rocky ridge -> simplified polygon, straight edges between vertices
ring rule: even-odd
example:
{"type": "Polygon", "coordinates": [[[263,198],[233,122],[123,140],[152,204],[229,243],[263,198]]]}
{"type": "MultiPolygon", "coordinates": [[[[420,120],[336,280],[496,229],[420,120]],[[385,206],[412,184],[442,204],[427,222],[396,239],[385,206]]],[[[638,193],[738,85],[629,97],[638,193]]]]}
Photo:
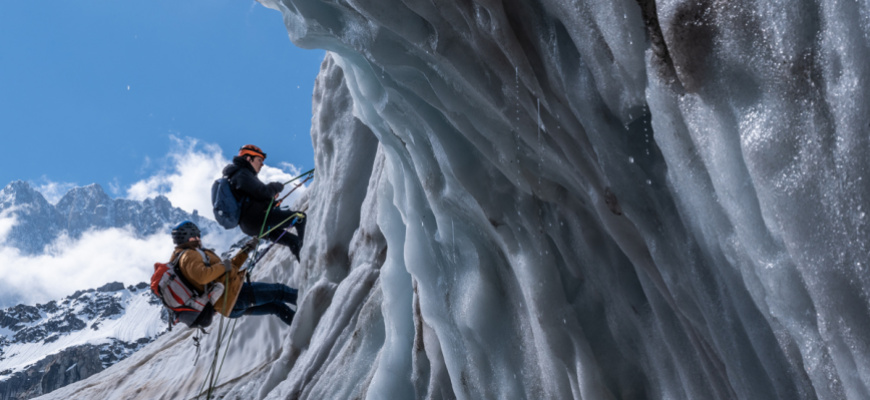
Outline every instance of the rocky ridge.
{"type": "Polygon", "coordinates": [[[190,220],[197,224],[205,233],[219,231],[219,227],[216,223],[199,215],[197,209],[190,213],[173,206],[166,197],[160,196],[142,201],[122,199],[113,199],[107,195],[101,186],[96,184],[71,189],[54,205],[50,204],[43,195],[25,181],[15,181],[0,190],[0,216],[13,217],[17,220],[7,236],[5,244],[16,248],[26,255],[42,254],[48,246],[64,233],[74,240],[89,230],[130,227],[133,232],[142,237],[157,233],[169,226],[183,220],[190,220]]]}
{"type": "Polygon", "coordinates": [[[167,325],[165,313],[158,299],[152,295],[146,282],[126,287],[117,281],[98,288],[79,291],[59,301],[33,305],[20,304],[0,311],[0,400],[32,398],[93,375],[124,359],[154,340],[165,332],[167,325]]]}

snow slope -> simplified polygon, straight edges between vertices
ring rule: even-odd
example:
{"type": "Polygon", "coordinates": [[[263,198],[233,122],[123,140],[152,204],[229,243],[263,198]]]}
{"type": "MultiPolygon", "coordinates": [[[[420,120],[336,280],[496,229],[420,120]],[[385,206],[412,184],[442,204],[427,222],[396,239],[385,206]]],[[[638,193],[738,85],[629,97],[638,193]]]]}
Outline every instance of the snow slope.
{"type": "MultiPolygon", "coordinates": [[[[868,155],[870,144],[870,2],[562,1],[555,0],[488,2],[262,0],[283,13],[290,37],[297,45],[330,50],[315,87],[312,134],[317,172],[314,185],[299,205],[311,216],[301,265],[280,251],[257,268],[257,280],[286,282],[301,289],[300,313],[290,329],[273,318],[242,318],[222,371],[218,395],[233,399],[335,398],[834,399],[870,399],[870,277],[866,274],[869,228],[866,219],[868,155]]],[[[192,366],[191,332],[175,331],[100,375],[50,394],[50,398],[191,398],[197,394],[207,368],[192,366]]],[[[215,348],[213,334],[203,353],[215,348]]]]}

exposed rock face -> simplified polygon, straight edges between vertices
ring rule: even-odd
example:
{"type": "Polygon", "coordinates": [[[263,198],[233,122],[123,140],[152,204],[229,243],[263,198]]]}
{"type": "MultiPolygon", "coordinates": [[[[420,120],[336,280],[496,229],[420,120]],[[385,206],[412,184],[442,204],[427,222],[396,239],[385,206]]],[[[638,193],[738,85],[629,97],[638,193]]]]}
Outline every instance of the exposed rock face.
{"type": "Polygon", "coordinates": [[[151,293],[146,283],[126,287],[120,282],[111,282],[99,288],[80,291],[64,299],[34,306],[20,305],[0,310],[0,332],[6,332],[6,336],[0,333],[0,400],[13,399],[25,399],[45,394],[90,376],[126,358],[157,338],[167,326],[161,304],[151,293]],[[133,331],[132,336],[121,331],[133,331]]]}
{"type": "Polygon", "coordinates": [[[8,235],[7,244],[11,245],[28,254],[34,254],[40,251],[60,234],[59,223],[61,216],[55,207],[48,203],[42,195],[25,182],[17,181],[6,186],[0,193],[0,216],[4,212],[8,212],[15,216],[18,222],[8,235]]]}
{"type": "Polygon", "coordinates": [[[11,399],[26,399],[38,396],[50,392],[74,382],[84,379],[105,369],[101,360],[101,348],[91,345],[84,345],[70,348],[54,355],[44,358],[25,371],[16,373],[7,379],[0,382],[0,399],[4,400],[11,399]]]}

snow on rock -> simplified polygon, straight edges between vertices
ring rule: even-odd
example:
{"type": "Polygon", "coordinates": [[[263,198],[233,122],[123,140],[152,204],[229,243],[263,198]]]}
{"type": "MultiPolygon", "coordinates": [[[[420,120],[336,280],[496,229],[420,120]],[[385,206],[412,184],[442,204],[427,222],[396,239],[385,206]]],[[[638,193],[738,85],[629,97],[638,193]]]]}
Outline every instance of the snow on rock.
{"type": "MultiPolygon", "coordinates": [[[[870,275],[866,274],[869,230],[866,217],[870,135],[870,5],[853,2],[575,1],[524,1],[488,2],[261,0],[283,14],[291,39],[299,46],[329,49],[315,89],[312,135],[317,173],[314,185],[298,203],[310,216],[301,265],[280,249],[255,270],[255,279],[288,283],[300,289],[299,313],[293,327],[285,328],[274,318],[239,319],[216,393],[223,398],[559,398],[862,399],[870,397],[870,275]]],[[[191,365],[190,331],[177,330],[94,378],[61,389],[49,398],[191,398],[198,393],[208,368],[191,365]]],[[[215,334],[210,334],[199,357],[214,350],[215,334]]]]}
{"type": "Polygon", "coordinates": [[[95,290],[80,291],[62,300],[34,306],[20,305],[0,310],[0,398],[29,398],[85,378],[98,372],[128,356],[152,341],[166,329],[167,324],[162,315],[162,307],[144,283],[126,288],[120,283],[114,282],[95,290]]]}
{"type": "Polygon", "coordinates": [[[6,244],[19,249],[23,254],[31,256],[42,254],[51,249],[51,245],[61,237],[76,239],[89,232],[115,227],[119,228],[128,227],[140,238],[160,232],[182,220],[191,220],[198,224],[204,232],[217,232],[220,228],[214,221],[201,217],[196,210],[191,214],[173,206],[166,197],[161,196],[141,201],[110,198],[98,184],[70,189],[55,205],[49,204],[41,194],[24,181],[15,181],[0,190],[0,217],[13,218],[15,222],[6,236],[6,244]]]}

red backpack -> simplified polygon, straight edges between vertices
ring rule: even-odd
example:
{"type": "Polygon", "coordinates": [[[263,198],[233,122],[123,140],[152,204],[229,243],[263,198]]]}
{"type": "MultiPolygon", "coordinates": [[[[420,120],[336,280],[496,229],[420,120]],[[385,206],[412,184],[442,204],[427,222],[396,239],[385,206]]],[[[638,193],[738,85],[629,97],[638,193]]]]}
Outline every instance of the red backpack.
{"type": "MultiPolygon", "coordinates": [[[[214,311],[214,304],[224,291],[224,285],[218,282],[213,282],[207,285],[201,293],[183,275],[178,266],[179,261],[186,250],[182,250],[176,257],[166,264],[158,262],[154,266],[155,270],[151,279],[151,290],[162,302],[169,312],[169,325],[171,330],[172,325],[181,322],[192,328],[205,328],[211,324],[214,311]]],[[[209,259],[202,249],[196,249],[201,255],[206,266],[210,265],[209,259]]]]}

